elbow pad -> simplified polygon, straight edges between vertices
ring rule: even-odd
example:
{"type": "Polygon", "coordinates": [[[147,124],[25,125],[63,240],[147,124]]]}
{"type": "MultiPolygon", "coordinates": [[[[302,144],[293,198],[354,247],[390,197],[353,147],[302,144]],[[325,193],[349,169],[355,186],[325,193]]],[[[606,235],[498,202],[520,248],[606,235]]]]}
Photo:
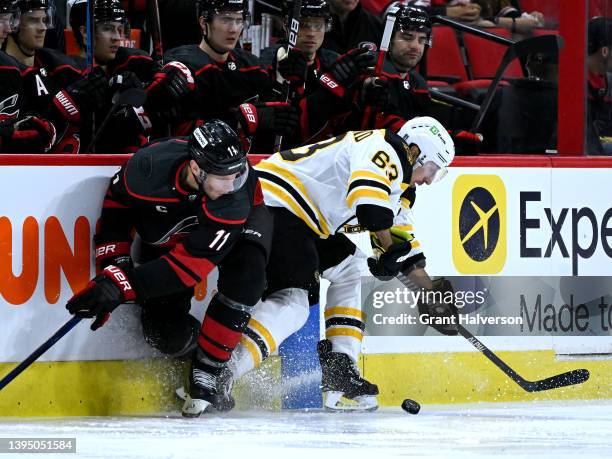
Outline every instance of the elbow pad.
{"type": "Polygon", "coordinates": [[[378,231],[391,228],[393,225],[394,213],[389,209],[384,207],[368,204],[357,205],[356,214],[358,222],[361,226],[370,231],[378,231]]]}

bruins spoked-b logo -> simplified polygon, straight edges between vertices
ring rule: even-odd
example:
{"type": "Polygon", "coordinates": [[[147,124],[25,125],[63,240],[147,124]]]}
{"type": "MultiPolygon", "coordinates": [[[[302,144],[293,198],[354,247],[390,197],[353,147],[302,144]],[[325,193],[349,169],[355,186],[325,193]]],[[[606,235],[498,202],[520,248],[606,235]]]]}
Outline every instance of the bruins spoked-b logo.
{"type": "Polygon", "coordinates": [[[453,259],[455,266],[460,273],[467,274],[492,274],[499,273],[504,267],[506,256],[506,193],[504,184],[500,177],[493,175],[463,175],[456,180],[453,189],[453,259]]]}

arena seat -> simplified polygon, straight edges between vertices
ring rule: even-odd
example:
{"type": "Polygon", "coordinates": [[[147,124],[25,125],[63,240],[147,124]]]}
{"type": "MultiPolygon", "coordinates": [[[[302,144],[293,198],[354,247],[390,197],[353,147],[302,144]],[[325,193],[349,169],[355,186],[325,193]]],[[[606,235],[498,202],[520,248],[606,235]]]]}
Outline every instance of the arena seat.
{"type": "MultiPolygon", "coordinates": [[[[464,44],[473,79],[489,79],[493,78],[503,57],[507,47],[505,46],[472,34],[464,33],[463,36],[464,44]]],[[[524,75],[519,61],[515,59],[509,65],[504,74],[504,78],[522,78],[524,75]]],[[[506,38],[511,38],[510,30],[500,28],[492,28],[487,31],[506,38]]]]}
{"type": "Polygon", "coordinates": [[[451,27],[445,26],[434,26],[432,35],[433,45],[428,51],[427,56],[427,72],[428,78],[432,80],[445,81],[452,83],[469,80],[455,31],[451,27]]]}

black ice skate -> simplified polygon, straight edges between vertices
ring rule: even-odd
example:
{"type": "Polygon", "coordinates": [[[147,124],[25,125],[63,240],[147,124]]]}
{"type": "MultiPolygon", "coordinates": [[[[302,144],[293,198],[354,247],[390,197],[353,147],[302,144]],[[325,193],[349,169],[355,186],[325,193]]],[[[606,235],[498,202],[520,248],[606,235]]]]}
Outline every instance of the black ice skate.
{"type": "Polygon", "coordinates": [[[229,369],[225,367],[218,369],[213,369],[207,365],[203,365],[194,357],[189,376],[189,390],[188,392],[181,388],[177,389],[176,395],[184,400],[182,411],[183,417],[198,417],[206,411],[210,411],[213,409],[217,411],[228,411],[234,408],[235,402],[231,395],[231,391],[233,384],[233,376],[229,369]]]}
{"type": "Polygon", "coordinates": [[[322,373],[322,381],[321,386],[324,396],[324,405],[326,409],[337,411],[375,411],[378,407],[376,396],[379,392],[377,386],[369,382],[361,377],[358,369],[347,354],[332,351],[332,343],[328,340],[321,340],[317,347],[322,373]]]}

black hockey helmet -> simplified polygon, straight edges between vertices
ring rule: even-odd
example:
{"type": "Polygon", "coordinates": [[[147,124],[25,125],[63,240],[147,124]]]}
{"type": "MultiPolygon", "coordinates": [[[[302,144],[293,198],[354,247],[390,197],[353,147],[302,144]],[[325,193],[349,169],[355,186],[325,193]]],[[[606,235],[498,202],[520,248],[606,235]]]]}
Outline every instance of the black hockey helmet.
{"type": "MultiPolygon", "coordinates": [[[[123,23],[127,35],[129,35],[129,24],[126,12],[123,8],[119,0],[96,0],[94,3],[94,11],[93,18],[94,24],[109,22],[118,22],[123,23]]],[[[84,38],[80,31],[80,27],[86,25],[87,17],[87,0],[76,0],[71,3],[69,18],[69,22],[75,38],[80,47],[85,47],[84,38]]]]}
{"type": "Polygon", "coordinates": [[[396,14],[396,19],[394,29],[394,33],[398,31],[405,32],[413,31],[427,33],[427,46],[431,47],[432,42],[431,38],[432,34],[432,25],[428,13],[424,10],[419,8],[398,4],[398,10],[396,14]]]}
{"type": "MultiPolygon", "coordinates": [[[[54,28],[54,22],[55,12],[53,4],[50,0],[18,0],[14,2],[14,6],[19,12],[21,17],[28,13],[39,10],[44,10],[46,14],[45,22],[48,30],[54,28]]],[[[18,27],[12,30],[15,35],[18,33],[18,27]]]]}
{"type": "Polygon", "coordinates": [[[211,22],[215,14],[219,14],[221,12],[238,12],[242,13],[245,24],[245,29],[247,29],[251,18],[248,5],[248,0],[197,0],[197,16],[204,18],[206,22],[211,22]]]}
{"type": "MultiPolygon", "coordinates": [[[[316,17],[321,17],[326,19],[327,28],[331,27],[332,19],[331,12],[327,0],[302,0],[301,5],[300,16],[301,18],[316,17]]],[[[282,16],[286,18],[291,14],[294,2],[293,0],[282,0],[281,8],[282,16]]]]}
{"type": "Polygon", "coordinates": [[[233,189],[237,191],[246,181],[248,174],[247,156],[235,131],[222,120],[212,120],[200,126],[196,127],[189,138],[188,146],[191,158],[197,163],[203,173],[199,178],[202,184],[208,174],[223,176],[238,174],[235,180],[233,189]]]}
{"type": "Polygon", "coordinates": [[[0,15],[10,15],[8,18],[8,24],[10,29],[14,30],[18,28],[20,15],[20,10],[16,6],[14,0],[0,0],[0,15]]]}

